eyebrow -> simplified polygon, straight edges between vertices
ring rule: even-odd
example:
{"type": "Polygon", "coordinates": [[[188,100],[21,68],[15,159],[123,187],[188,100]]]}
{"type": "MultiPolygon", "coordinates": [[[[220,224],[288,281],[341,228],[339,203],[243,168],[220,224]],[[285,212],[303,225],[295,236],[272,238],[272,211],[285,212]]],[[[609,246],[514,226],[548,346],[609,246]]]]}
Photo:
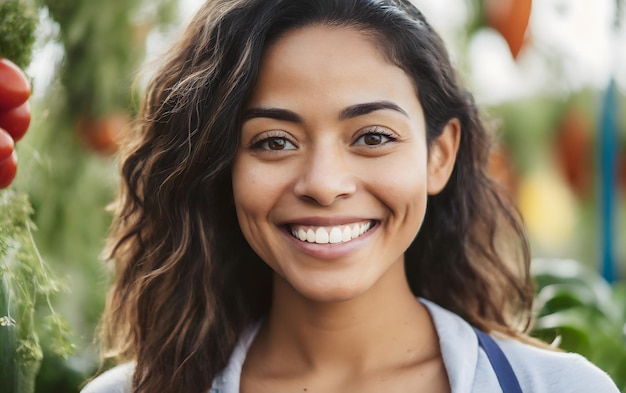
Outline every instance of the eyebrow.
{"type": "MultiPolygon", "coordinates": [[[[409,117],[406,111],[396,104],[390,101],[383,100],[352,105],[347,107],[340,112],[339,116],[339,120],[345,120],[369,114],[376,111],[383,110],[393,110],[407,117],[409,117]]],[[[246,110],[241,118],[243,122],[256,118],[267,118],[295,123],[303,123],[303,119],[296,113],[290,110],[278,108],[268,108],[259,107],[246,110]]]]}
{"type": "Polygon", "coordinates": [[[348,107],[341,111],[339,118],[341,120],[345,120],[364,115],[377,111],[382,110],[392,110],[400,113],[407,117],[409,117],[406,111],[396,104],[390,101],[374,101],[376,102],[371,102],[353,105],[348,107]]]}
{"type": "Polygon", "coordinates": [[[243,122],[256,118],[267,118],[284,121],[295,123],[303,123],[302,119],[299,115],[292,111],[286,109],[274,108],[265,108],[260,107],[256,108],[252,108],[244,112],[242,119],[243,122]]]}

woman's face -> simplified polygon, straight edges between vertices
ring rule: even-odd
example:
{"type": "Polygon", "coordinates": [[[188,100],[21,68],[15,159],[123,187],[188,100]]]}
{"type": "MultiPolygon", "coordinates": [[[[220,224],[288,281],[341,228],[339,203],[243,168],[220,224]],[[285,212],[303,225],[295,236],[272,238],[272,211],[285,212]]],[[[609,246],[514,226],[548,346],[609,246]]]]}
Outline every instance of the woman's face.
{"type": "Polygon", "coordinates": [[[413,84],[403,70],[387,61],[372,39],[353,29],[312,26],[289,32],[267,49],[262,60],[258,81],[243,112],[240,147],[235,160],[232,176],[234,198],[239,224],[249,244],[274,271],[279,284],[286,284],[308,299],[323,302],[349,300],[366,293],[389,274],[403,274],[403,254],[418,232],[425,213],[427,194],[441,189],[449,175],[430,168],[426,141],[424,115],[413,84]]]}

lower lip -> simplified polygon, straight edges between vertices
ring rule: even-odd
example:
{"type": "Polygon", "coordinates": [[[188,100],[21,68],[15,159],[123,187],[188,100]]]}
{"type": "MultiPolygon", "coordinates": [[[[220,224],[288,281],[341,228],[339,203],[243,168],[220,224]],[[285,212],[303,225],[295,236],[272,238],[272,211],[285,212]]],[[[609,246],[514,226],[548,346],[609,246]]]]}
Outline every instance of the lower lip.
{"type": "Polygon", "coordinates": [[[377,221],[367,232],[354,239],[347,242],[335,243],[326,243],[322,244],[305,242],[298,239],[291,235],[288,229],[284,229],[284,233],[296,247],[305,253],[314,258],[322,260],[329,260],[338,259],[350,254],[362,246],[362,244],[368,240],[379,227],[379,223],[377,221]]]}

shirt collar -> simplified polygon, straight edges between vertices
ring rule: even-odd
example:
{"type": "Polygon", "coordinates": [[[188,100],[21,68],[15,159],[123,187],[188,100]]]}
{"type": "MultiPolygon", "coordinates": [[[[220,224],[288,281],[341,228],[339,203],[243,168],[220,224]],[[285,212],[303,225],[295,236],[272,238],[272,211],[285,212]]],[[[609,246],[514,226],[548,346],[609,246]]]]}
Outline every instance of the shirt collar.
{"type": "Polygon", "coordinates": [[[429,311],[439,338],[440,347],[444,363],[448,376],[452,393],[470,393],[474,382],[478,358],[478,340],[471,326],[459,316],[430,301],[420,298],[420,302],[426,306],[429,311]]]}
{"type": "MultiPolygon", "coordinates": [[[[471,393],[476,371],[478,351],[478,341],[471,326],[459,316],[426,299],[419,298],[420,302],[426,307],[430,314],[438,334],[441,351],[451,388],[452,393],[471,393]]],[[[210,393],[239,393],[242,368],[248,351],[261,326],[260,321],[243,332],[231,355],[226,367],[214,380],[210,393]]]]}

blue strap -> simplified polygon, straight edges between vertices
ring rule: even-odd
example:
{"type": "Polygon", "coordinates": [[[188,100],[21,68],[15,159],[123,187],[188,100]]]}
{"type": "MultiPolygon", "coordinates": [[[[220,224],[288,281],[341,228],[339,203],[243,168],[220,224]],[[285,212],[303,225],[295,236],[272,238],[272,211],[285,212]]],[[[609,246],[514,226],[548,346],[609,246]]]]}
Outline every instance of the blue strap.
{"type": "Polygon", "coordinates": [[[486,353],[491,364],[496,374],[499,383],[504,393],[523,393],[518,380],[507,358],[493,338],[492,338],[487,334],[475,328],[474,329],[480,345],[486,353]]]}

